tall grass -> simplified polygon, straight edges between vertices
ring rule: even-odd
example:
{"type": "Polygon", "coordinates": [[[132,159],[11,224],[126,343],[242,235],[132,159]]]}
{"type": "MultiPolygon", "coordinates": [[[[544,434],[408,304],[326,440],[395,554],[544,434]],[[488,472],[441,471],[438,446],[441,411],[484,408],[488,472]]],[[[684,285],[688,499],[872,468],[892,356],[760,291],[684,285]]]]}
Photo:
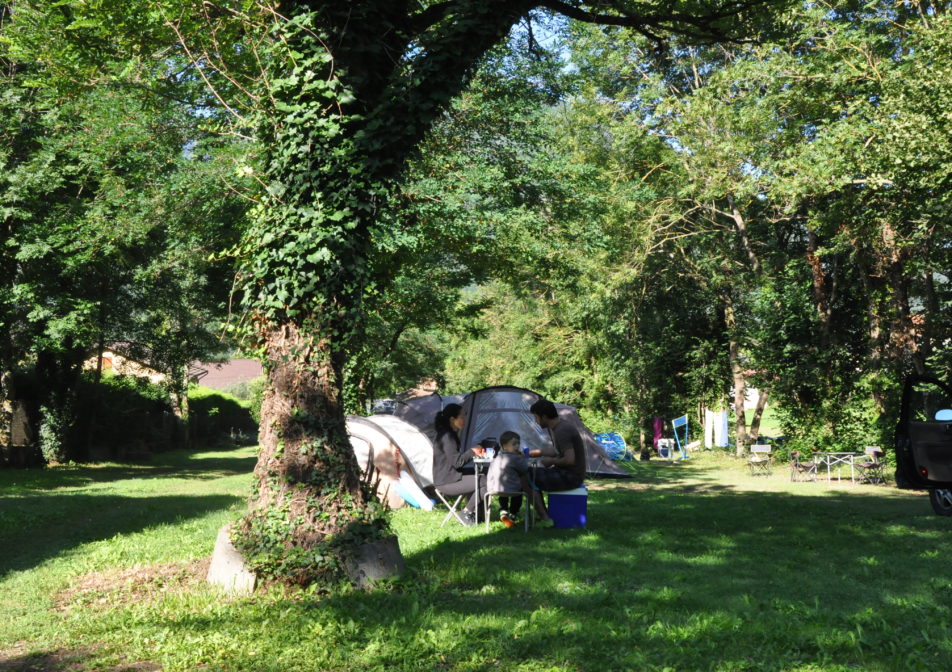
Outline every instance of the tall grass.
{"type": "Polygon", "coordinates": [[[789,482],[783,469],[768,478],[749,476],[738,460],[703,452],[684,463],[637,463],[632,480],[591,484],[588,529],[572,531],[493,527],[491,532],[449,524],[441,529],[439,511],[399,510],[392,518],[408,563],[408,576],[367,593],[343,588],[328,594],[272,591],[244,599],[225,598],[193,576],[199,561],[210,554],[217,528],[240,514],[254,461],[251,450],[172,456],[145,467],[64,468],[40,473],[0,472],[0,573],[0,658],[11,670],[51,664],[72,655],[89,669],[147,661],[168,670],[518,670],[522,671],[697,670],[843,671],[848,670],[940,670],[952,667],[952,520],[932,516],[926,497],[881,486],[789,482]]]}

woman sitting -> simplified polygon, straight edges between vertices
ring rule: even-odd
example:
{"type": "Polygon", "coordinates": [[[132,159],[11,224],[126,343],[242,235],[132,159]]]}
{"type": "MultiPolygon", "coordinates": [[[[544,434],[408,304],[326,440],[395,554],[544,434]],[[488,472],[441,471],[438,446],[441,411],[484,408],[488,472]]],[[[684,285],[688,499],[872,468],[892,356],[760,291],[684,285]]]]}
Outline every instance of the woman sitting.
{"type": "Polygon", "coordinates": [[[470,495],[465,509],[456,516],[465,525],[470,526],[476,524],[478,520],[477,511],[485,491],[485,478],[481,475],[478,482],[473,473],[465,473],[465,466],[476,456],[485,456],[485,450],[478,446],[461,450],[459,432],[465,425],[465,416],[459,404],[449,404],[435,417],[436,438],[433,457],[433,481],[436,488],[443,496],[454,497],[460,495],[470,495]]]}

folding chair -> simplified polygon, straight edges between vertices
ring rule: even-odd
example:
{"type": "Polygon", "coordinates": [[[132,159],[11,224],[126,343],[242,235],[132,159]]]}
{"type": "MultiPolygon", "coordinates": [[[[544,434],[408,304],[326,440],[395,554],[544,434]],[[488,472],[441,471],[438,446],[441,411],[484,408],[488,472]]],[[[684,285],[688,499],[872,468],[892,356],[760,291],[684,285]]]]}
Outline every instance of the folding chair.
{"type": "Polygon", "coordinates": [[[751,475],[762,475],[769,476],[771,473],[771,445],[756,444],[751,446],[751,454],[747,461],[747,464],[750,470],[751,475]]]}
{"type": "Polygon", "coordinates": [[[440,525],[442,528],[450,518],[455,516],[457,520],[460,524],[465,526],[465,523],[458,513],[458,507],[465,495],[459,495],[451,504],[443,494],[434,486],[430,486],[426,491],[434,494],[436,498],[440,500],[449,510],[440,525]]]}
{"type": "Polygon", "coordinates": [[[818,466],[816,461],[812,460],[808,462],[800,462],[800,455],[798,451],[792,451],[790,454],[791,459],[790,463],[791,469],[791,481],[817,480],[817,470],[818,466]]]}
{"type": "Polygon", "coordinates": [[[863,461],[855,463],[861,483],[878,484],[884,484],[885,482],[883,455],[885,455],[879,446],[867,446],[864,452],[866,457],[863,461]]]}
{"type": "Polygon", "coordinates": [[[689,459],[686,451],[689,443],[689,428],[688,415],[672,419],[672,428],[677,447],[681,455],[679,459],[684,460],[689,459]]]}
{"type": "Polygon", "coordinates": [[[515,492],[495,492],[491,493],[487,492],[484,498],[485,524],[486,532],[489,531],[491,512],[491,497],[517,497],[522,496],[525,500],[525,505],[524,526],[525,532],[529,531],[532,516],[534,515],[532,495],[521,491],[515,492]]]}

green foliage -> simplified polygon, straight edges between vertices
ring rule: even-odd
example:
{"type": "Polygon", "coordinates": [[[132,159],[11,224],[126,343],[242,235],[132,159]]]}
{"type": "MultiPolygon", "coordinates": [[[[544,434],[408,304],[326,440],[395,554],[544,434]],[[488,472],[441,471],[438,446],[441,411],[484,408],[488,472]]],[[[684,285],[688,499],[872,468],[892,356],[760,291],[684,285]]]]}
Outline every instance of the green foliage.
{"type": "Polygon", "coordinates": [[[254,408],[260,415],[260,400],[256,408],[254,400],[242,401],[225,392],[194,385],[188,389],[188,425],[190,438],[198,445],[213,445],[224,442],[235,441],[242,443],[254,442],[257,436],[258,428],[254,408]]]}
{"type": "MultiPolygon", "coordinates": [[[[231,260],[208,261],[210,254],[233,241],[241,228],[245,206],[236,193],[222,189],[232,178],[237,144],[215,136],[192,106],[196,82],[181,81],[177,91],[153,81],[160,71],[172,78],[177,56],[155,61],[120,53],[103,37],[112,29],[97,16],[81,19],[62,3],[55,10],[20,2],[10,21],[5,7],[0,35],[3,93],[0,97],[0,233],[4,273],[0,289],[0,371],[32,366],[37,374],[33,423],[41,428],[43,442],[62,459],[84,459],[91,437],[76,436],[67,443],[54,439],[89,427],[79,413],[79,367],[91,355],[108,348],[165,374],[170,391],[183,393],[185,365],[222,349],[217,333],[226,305],[231,260]]],[[[151,15],[136,26],[153,30],[157,16],[151,15]]],[[[108,8],[98,6],[79,9],[93,13],[108,8]]]]}
{"type": "Polygon", "coordinates": [[[64,408],[60,407],[41,406],[40,410],[42,418],[39,429],[38,443],[44,459],[48,463],[65,461],[69,454],[67,447],[67,436],[72,415],[71,410],[68,406],[64,408]]]}
{"type": "Polygon", "coordinates": [[[185,442],[185,432],[182,420],[173,413],[168,389],[143,377],[112,375],[105,375],[97,382],[88,374],[81,382],[78,406],[80,422],[88,424],[86,440],[89,445],[88,457],[102,461],[108,459],[140,459],[183,446],[185,442]]]}
{"type": "Polygon", "coordinates": [[[266,376],[262,375],[248,381],[240,381],[222,390],[222,393],[233,397],[246,404],[256,425],[260,422],[260,417],[261,407],[267,382],[266,376]]]}

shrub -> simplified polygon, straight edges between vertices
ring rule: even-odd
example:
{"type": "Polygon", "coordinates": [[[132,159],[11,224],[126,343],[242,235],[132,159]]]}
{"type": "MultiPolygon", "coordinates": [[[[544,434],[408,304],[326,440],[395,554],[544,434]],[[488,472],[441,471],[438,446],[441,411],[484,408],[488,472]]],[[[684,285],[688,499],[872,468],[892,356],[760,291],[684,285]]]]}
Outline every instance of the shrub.
{"type": "Polygon", "coordinates": [[[257,434],[257,424],[251,410],[251,403],[242,401],[224,392],[200,386],[191,386],[188,393],[188,425],[191,439],[198,444],[214,444],[230,440],[239,443],[253,442],[257,434]]]}
{"type": "Polygon", "coordinates": [[[222,393],[232,396],[241,402],[247,407],[253,418],[255,423],[260,423],[260,412],[267,380],[265,376],[262,375],[247,381],[240,381],[229,386],[223,389],[222,393]]]}
{"type": "Polygon", "coordinates": [[[152,453],[161,452],[185,445],[184,425],[173,411],[167,390],[143,377],[110,374],[106,373],[97,384],[91,374],[84,377],[80,384],[77,405],[77,430],[81,433],[85,427],[88,450],[82,452],[89,459],[121,459],[146,457],[152,453]]]}

